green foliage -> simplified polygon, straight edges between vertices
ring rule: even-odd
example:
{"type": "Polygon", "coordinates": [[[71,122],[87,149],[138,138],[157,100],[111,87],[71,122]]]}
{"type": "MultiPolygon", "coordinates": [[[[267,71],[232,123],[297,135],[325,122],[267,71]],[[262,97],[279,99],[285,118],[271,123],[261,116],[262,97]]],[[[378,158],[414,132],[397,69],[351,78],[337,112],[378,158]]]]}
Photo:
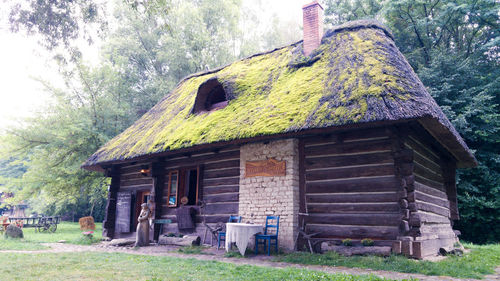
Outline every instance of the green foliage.
{"type": "Polygon", "coordinates": [[[104,30],[106,23],[104,16],[104,5],[98,1],[78,0],[75,1],[31,0],[26,1],[28,5],[17,4],[12,6],[9,17],[12,30],[17,31],[24,29],[30,34],[36,34],[41,35],[44,40],[40,41],[46,48],[53,49],[61,45],[68,47],[72,40],[82,37],[92,42],[92,37],[88,29],[91,24],[99,26],[101,30],[104,30]]]}
{"type": "Polygon", "coordinates": [[[362,239],[361,242],[362,245],[365,246],[374,246],[374,241],[371,239],[362,239]]]}
{"type": "Polygon", "coordinates": [[[461,257],[455,256],[450,256],[443,260],[437,262],[413,260],[402,256],[393,255],[389,257],[369,256],[358,256],[346,257],[333,252],[328,252],[324,254],[296,253],[287,254],[276,258],[276,261],[303,264],[352,267],[357,268],[363,268],[410,273],[419,273],[427,275],[446,276],[450,276],[460,278],[484,278],[484,275],[493,274],[496,267],[500,266],[500,244],[496,244],[480,246],[469,244],[464,245],[472,251],[461,257]]]}
{"type": "Polygon", "coordinates": [[[351,239],[347,238],[342,240],[342,244],[345,246],[352,246],[353,244],[351,239]]]}
{"type": "MultiPolygon", "coordinates": [[[[53,87],[49,82],[40,81],[53,99],[33,117],[21,121],[19,126],[9,128],[0,138],[0,158],[24,164],[24,173],[13,175],[8,168],[0,170],[0,185],[5,184],[3,188],[14,193],[13,203],[28,199],[32,211],[49,215],[65,215],[77,220],[80,216],[93,215],[96,221],[103,220],[106,197],[109,181],[101,174],[81,170],[80,165],[102,145],[128,127],[169,92],[181,78],[191,73],[221,65],[247,54],[236,50],[235,45],[241,46],[242,50],[256,50],[252,45],[256,38],[243,39],[240,29],[240,2],[236,0],[171,1],[157,0],[153,1],[118,1],[115,6],[114,19],[118,24],[103,43],[101,61],[94,67],[90,67],[75,57],[72,64],[62,65],[62,74],[67,87],[61,89],[53,87]]],[[[13,12],[14,22],[20,28],[28,24],[30,16],[45,21],[33,22],[29,28],[41,30],[44,42],[49,48],[69,44],[77,37],[84,21],[79,13],[84,11],[85,7],[93,5],[92,1],[72,1],[60,4],[53,1],[32,1],[30,8],[17,7],[13,12]],[[54,11],[60,13],[49,19],[43,17],[54,11]]],[[[100,14],[92,14],[87,23],[101,21],[100,14]]]]}
{"type": "Polygon", "coordinates": [[[349,21],[361,19],[367,19],[380,18],[380,13],[383,7],[383,2],[379,0],[324,0],[325,7],[325,22],[329,24],[337,25],[349,21]]]}

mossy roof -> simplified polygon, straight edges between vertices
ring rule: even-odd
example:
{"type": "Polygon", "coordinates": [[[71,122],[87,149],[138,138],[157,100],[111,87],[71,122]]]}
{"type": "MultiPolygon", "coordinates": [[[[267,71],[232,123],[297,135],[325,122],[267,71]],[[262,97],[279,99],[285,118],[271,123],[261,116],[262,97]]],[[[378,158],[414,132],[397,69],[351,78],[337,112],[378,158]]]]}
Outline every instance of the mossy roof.
{"type": "Polygon", "coordinates": [[[91,169],[101,165],[202,145],[256,137],[353,124],[385,121],[418,120],[456,157],[460,166],[473,166],[476,160],[459,135],[420,81],[404,57],[396,47],[389,31],[375,21],[355,21],[339,26],[326,32],[320,46],[308,57],[302,56],[302,42],[297,43],[243,59],[218,69],[189,76],[184,79],[157,104],[130,127],[103,146],[84,163],[82,167],[91,169]],[[193,114],[192,110],[199,87],[206,81],[215,78],[222,84],[228,96],[229,101],[226,107],[212,112],[193,114]]]}

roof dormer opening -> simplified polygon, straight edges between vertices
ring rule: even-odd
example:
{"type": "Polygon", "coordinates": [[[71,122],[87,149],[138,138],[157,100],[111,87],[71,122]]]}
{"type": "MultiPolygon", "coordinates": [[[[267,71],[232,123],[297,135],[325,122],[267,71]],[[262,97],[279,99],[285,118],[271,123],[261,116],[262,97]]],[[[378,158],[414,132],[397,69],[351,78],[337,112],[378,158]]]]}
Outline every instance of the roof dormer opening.
{"type": "Polygon", "coordinates": [[[197,113],[211,111],[223,108],[228,104],[227,96],[221,83],[215,78],[211,78],[200,85],[198,90],[197,95],[193,109],[193,113],[197,113]]]}

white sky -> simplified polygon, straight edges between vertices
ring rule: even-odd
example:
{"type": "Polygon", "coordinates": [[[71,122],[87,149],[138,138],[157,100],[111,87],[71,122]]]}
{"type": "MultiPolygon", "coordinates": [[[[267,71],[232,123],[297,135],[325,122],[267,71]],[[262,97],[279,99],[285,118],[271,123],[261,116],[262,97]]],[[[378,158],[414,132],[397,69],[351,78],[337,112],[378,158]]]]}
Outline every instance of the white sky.
{"type": "MultiPolygon", "coordinates": [[[[56,65],[51,62],[51,56],[43,48],[39,46],[36,39],[20,33],[14,34],[10,32],[8,21],[8,5],[4,2],[0,14],[0,129],[16,124],[15,120],[19,118],[29,116],[46,101],[46,94],[39,82],[34,79],[39,78],[50,82],[56,85],[61,85],[61,80],[58,75],[56,65]]],[[[269,7],[261,17],[266,18],[276,14],[284,20],[295,21],[301,25],[302,19],[302,6],[312,0],[243,0],[247,6],[258,1],[269,7]]],[[[96,45],[84,53],[84,59],[94,60],[98,55],[96,45]]]]}

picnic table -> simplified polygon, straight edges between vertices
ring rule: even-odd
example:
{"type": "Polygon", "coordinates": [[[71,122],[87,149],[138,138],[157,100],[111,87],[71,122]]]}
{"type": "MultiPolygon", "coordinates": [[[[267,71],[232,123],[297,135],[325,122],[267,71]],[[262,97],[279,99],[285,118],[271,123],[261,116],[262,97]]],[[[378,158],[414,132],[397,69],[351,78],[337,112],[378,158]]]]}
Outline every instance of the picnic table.
{"type": "Polygon", "coordinates": [[[264,227],[261,225],[250,224],[244,223],[226,223],[226,233],[225,248],[227,252],[229,251],[231,244],[235,242],[238,249],[241,255],[244,256],[250,238],[256,234],[262,232],[264,227]]]}
{"type": "Polygon", "coordinates": [[[35,231],[42,232],[49,232],[53,233],[57,230],[57,226],[60,221],[60,217],[56,216],[52,216],[48,217],[8,217],[9,224],[15,224],[22,228],[35,228],[35,231]]]}

